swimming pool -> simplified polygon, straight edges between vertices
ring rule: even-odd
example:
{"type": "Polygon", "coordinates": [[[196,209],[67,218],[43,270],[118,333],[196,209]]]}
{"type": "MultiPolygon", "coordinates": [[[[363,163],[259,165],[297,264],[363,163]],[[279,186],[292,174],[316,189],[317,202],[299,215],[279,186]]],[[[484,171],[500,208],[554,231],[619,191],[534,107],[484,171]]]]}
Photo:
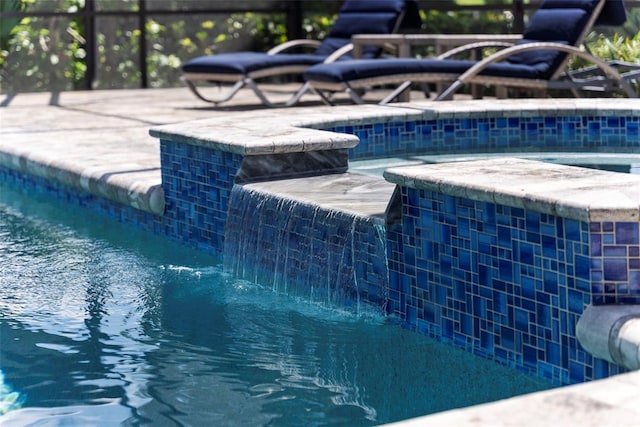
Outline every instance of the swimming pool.
{"type": "MultiPolygon", "coordinates": [[[[619,372],[614,364],[594,358],[576,343],[574,324],[589,301],[637,301],[636,289],[628,284],[591,288],[588,281],[602,277],[602,272],[589,270],[590,261],[605,267],[605,276],[623,277],[622,265],[636,266],[638,237],[628,223],[601,218],[597,223],[569,221],[551,216],[547,210],[533,212],[480,200],[478,205],[446,195],[434,194],[433,206],[443,210],[427,214],[444,216],[436,225],[444,233],[422,247],[443,249],[442,265],[455,274],[471,275],[471,293],[457,282],[452,290],[447,284],[459,279],[424,265],[431,260],[414,256],[423,244],[414,240],[427,230],[428,218],[416,221],[412,230],[394,230],[389,251],[403,250],[401,258],[393,257],[393,305],[399,319],[418,332],[429,333],[432,326],[441,327],[443,339],[474,352],[476,343],[482,345],[479,354],[566,384],[610,376],[619,372]],[[620,236],[625,237],[626,257],[617,255],[622,248],[614,247],[614,260],[594,253],[602,248],[595,241],[609,244],[620,236]],[[575,281],[572,269],[579,267],[578,288],[554,287],[552,278],[575,281]],[[423,278],[442,280],[433,288],[414,289],[412,281],[423,278]],[[512,295],[521,274],[527,275],[526,295],[512,295]],[[484,257],[480,273],[465,270],[476,256],[484,257]],[[430,311],[435,299],[448,304],[442,314],[430,311]],[[571,248],[566,252],[561,234],[569,230],[571,248]],[[497,244],[496,253],[479,253],[497,244]],[[452,232],[465,232],[462,240],[452,232]],[[462,209],[457,218],[451,209],[462,209]],[[420,268],[417,278],[412,276],[416,267],[420,268]],[[605,293],[592,295],[594,289],[605,293]],[[479,316],[463,310],[475,310],[479,316]]],[[[59,198],[96,209],[117,220],[127,222],[206,251],[219,251],[225,227],[226,203],[237,178],[270,178],[256,167],[264,159],[266,164],[306,165],[299,153],[338,152],[354,147],[358,138],[339,132],[356,133],[361,140],[361,147],[385,151],[389,144],[403,154],[412,149],[423,134],[442,137],[441,151],[478,152],[472,144],[497,144],[505,153],[513,149],[510,142],[531,144],[538,140],[546,143],[561,135],[574,151],[584,148],[585,135],[627,151],[637,150],[639,125],[638,106],[616,103],[596,104],[584,101],[559,102],[540,109],[536,100],[533,107],[518,103],[493,105],[484,103],[348,109],[314,112],[294,118],[273,117],[273,128],[262,128],[265,117],[253,118],[247,116],[190,123],[153,132],[160,140],[167,209],[163,217],[150,217],[143,203],[133,203],[119,191],[103,191],[110,185],[91,174],[75,176],[77,168],[61,176],[66,185],[59,185],[57,165],[41,167],[21,152],[9,158],[8,171],[0,170],[8,181],[37,191],[54,192],[59,198]]],[[[408,215],[422,208],[422,189],[407,189],[408,215]]],[[[327,162],[335,175],[336,159],[347,159],[341,153],[327,162]]],[[[390,218],[392,227],[398,218],[394,209],[390,218]]],[[[127,195],[141,196],[136,186],[127,195]]],[[[278,179],[286,167],[275,171],[278,179]]],[[[330,259],[349,261],[349,256],[330,259]]],[[[529,165],[528,174],[538,169],[529,165]]],[[[379,186],[383,180],[378,180],[370,186],[379,186]]],[[[298,193],[310,193],[305,186],[298,193]]]]}
{"type": "Polygon", "coordinates": [[[374,311],[357,315],[312,304],[224,274],[217,259],[86,212],[69,210],[44,197],[21,194],[0,183],[0,258],[5,260],[0,268],[0,371],[4,373],[5,389],[21,395],[16,404],[2,419],[2,425],[21,425],[45,421],[55,425],[315,425],[374,425],[549,388],[551,384],[402,329],[374,311]]]}

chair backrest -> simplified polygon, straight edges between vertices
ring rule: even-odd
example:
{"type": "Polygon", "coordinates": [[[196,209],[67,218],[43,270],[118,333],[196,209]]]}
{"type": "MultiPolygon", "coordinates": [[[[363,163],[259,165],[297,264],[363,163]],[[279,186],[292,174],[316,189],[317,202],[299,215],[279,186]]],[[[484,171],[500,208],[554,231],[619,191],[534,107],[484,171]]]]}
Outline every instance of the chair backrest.
{"type": "MultiPolygon", "coordinates": [[[[552,42],[575,46],[580,46],[594,25],[619,25],[625,22],[626,17],[623,0],[545,0],[536,12],[532,15],[519,43],[542,42],[552,42]]],[[[554,78],[563,72],[569,59],[566,53],[550,50],[542,50],[538,51],[528,51],[510,57],[506,62],[537,67],[546,78],[554,78]]]]}
{"type": "MultiPolygon", "coordinates": [[[[328,56],[337,49],[351,42],[351,36],[355,34],[391,34],[402,28],[419,28],[421,22],[418,5],[415,0],[346,0],[327,36],[314,54],[328,56]]],[[[379,56],[380,49],[375,47],[364,47],[363,58],[379,56]]]]}

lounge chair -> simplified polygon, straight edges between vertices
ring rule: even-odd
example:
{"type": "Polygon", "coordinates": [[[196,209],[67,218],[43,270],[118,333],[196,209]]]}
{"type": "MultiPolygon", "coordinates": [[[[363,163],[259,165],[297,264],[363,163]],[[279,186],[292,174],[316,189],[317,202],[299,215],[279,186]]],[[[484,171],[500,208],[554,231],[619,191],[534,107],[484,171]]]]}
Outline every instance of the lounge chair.
{"type": "Polygon", "coordinates": [[[525,88],[539,91],[553,89],[570,89],[578,96],[578,90],[599,88],[603,90],[618,88],[631,98],[637,96],[627,80],[611,65],[597,58],[580,48],[586,36],[594,25],[621,25],[627,20],[622,0],[545,0],[531,18],[520,41],[511,46],[502,48],[497,52],[480,61],[451,59],[455,55],[476,49],[492,46],[492,43],[477,43],[454,49],[436,58],[425,59],[409,58],[377,59],[378,60],[358,59],[318,65],[309,68],[303,75],[307,84],[327,102],[331,104],[330,93],[346,91],[356,103],[364,102],[358,93],[368,88],[383,85],[396,85],[396,89],[380,103],[391,102],[415,83],[429,83],[444,84],[446,88],[437,95],[435,100],[451,99],[456,92],[466,84],[494,85],[503,91],[498,93],[503,97],[507,87],[525,88]],[[584,58],[602,72],[581,78],[580,74],[565,72],[572,55],[584,58]]]}
{"type": "MultiPolygon", "coordinates": [[[[339,58],[348,58],[351,49],[350,40],[352,35],[357,33],[374,34],[387,34],[395,32],[401,28],[419,28],[421,23],[418,6],[415,0],[347,0],[343,5],[336,20],[323,42],[312,40],[293,40],[280,45],[267,52],[240,52],[203,56],[191,59],[182,66],[183,73],[182,79],[198,98],[216,105],[229,100],[243,87],[251,88],[264,105],[271,106],[275,104],[268,100],[256,81],[263,78],[288,75],[301,75],[310,66],[328,60],[333,61],[339,58]],[[204,96],[196,85],[203,81],[220,84],[233,84],[226,94],[214,99],[204,96]],[[314,53],[286,53],[292,49],[299,49],[303,47],[315,47],[314,53]]],[[[381,50],[375,46],[364,50],[364,57],[371,58],[377,57],[381,50]]],[[[298,92],[284,105],[293,105],[302,96],[302,92],[298,92]]]]}

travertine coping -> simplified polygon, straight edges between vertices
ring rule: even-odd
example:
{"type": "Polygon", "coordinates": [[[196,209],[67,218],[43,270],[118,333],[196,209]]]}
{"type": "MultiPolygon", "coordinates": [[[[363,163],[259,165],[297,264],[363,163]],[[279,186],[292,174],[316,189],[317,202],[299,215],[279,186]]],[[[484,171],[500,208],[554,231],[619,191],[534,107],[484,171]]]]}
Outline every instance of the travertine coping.
{"type": "Polygon", "coordinates": [[[493,159],[426,165],[390,168],[383,174],[388,181],[402,186],[439,192],[443,194],[531,210],[583,221],[638,221],[640,217],[640,176],[546,163],[516,158],[498,158],[493,159]]]}
{"type": "Polygon", "coordinates": [[[366,105],[332,107],[320,106],[244,111],[216,111],[194,108],[193,96],[183,88],[169,89],[68,92],[54,96],[47,94],[22,94],[14,98],[0,113],[0,165],[5,167],[88,191],[92,194],[159,215],[163,214],[165,203],[161,180],[158,138],[213,147],[242,155],[272,154],[349,148],[359,143],[356,136],[318,130],[347,125],[456,118],[484,118],[580,116],[589,115],[640,116],[640,100],[620,99],[534,99],[438,102],[422,101],[384,106],[366,105]]]}
{"type": "Polygon", "coordinates": [[[117,163],[101,165],[95,164],[89,165],[74,161],[74,157],[68,155],[59,157],[52,149],[42,152],[27,152],[21,145],[13,146],[0,147],[0,166],[5,166],[21,172],[83,190],[96,196],[115,201],[128,206],[160,216],[164,214],[166,202],[164,190],[160,182],[159,169],[155,170],[133,160],[129,163],[117,163]]]}
{"type": "Polygon", "coordinates": [[[481,102],[475,101],[438,102],[426,101],[386,106],[372,105],[279,109],[248,113],[231,113],[227,116],[154,127],[150,129],[150,135],[160,139],[208,147],[242,155],[253,155],[313,151],[354,147],[360,141],[354,135],[323,131],[317,129],[365,123],[385,123],[401,121],[461,118],[557,117],[562,116],[607,115],[621,115],[640,116],[640,100],[618,99],[602,100],[574,99],[570,100],[508,100],[481,102]]]}
{"type": "Polygon", "coordinates": [[[149,135],[165,140],[201,146],[246,156],[269,154],[277,154],[349,148],[356,146],[359,140],[356,136],[293,126],[287,123],[286,118],[282,120],[254,119],[250,117],[245,117],[241,120],[210,119],[152,128],[149,135]]]}

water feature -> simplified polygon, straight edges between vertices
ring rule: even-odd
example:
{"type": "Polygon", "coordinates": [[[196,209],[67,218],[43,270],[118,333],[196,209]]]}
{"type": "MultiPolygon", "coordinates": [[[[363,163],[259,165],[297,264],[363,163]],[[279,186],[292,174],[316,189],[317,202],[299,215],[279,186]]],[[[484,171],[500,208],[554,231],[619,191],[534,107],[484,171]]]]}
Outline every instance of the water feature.
{"type": "Polygon", "coordinates": [[[21,194],[0,183],[0,308],[0,369],[4,374],[3,389],[13,404],[0,421],[8,426],[45,422],[49,425],[373,425],[547,388],[550,384],[402,329],[377,313],[355,314],[275,292],[269,287],[225,275],[217,259],[87,212],[70,210],[46,197],[21,194]]]}
{"type": "MultiPolygon", "coordinates": [[[[330,307],[341,307],[350,311],[373,310],[383,315],[387,298],[388,280],[385,247],[386,243],[384,224],[380,218],[358,215],[283,196],[254,189],[249,186],[235,186],[231,194],[228,219],[225,230],[225,248],[223,257],[226,270],[237,277],[266,285],[276,290],[330,307]]],[[[300,188],[311,188],[310,178],[296,180],[300,188]]]]}

